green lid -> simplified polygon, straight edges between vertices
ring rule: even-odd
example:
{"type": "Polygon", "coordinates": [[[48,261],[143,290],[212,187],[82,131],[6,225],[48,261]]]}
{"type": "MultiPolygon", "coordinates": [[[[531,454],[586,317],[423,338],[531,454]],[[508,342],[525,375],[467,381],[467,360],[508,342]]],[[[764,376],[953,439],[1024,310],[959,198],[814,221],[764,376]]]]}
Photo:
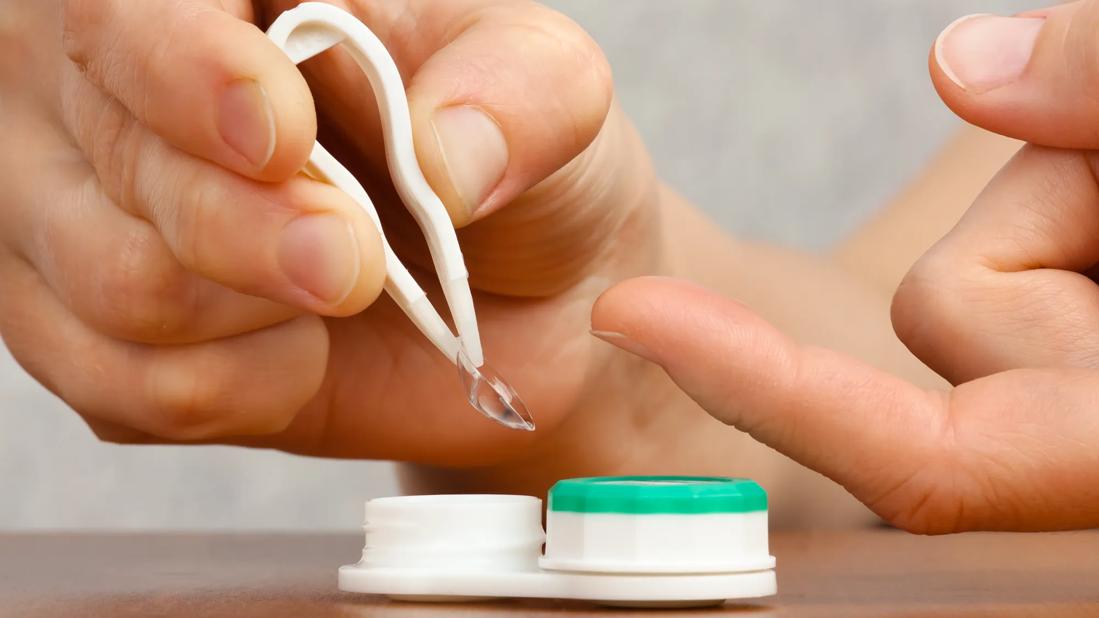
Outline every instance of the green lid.
{"type": "Polygon", "coordinates": [[[767,510],[767,494],[756,482],[746,479],[714,477],[667,476],[626,476],[622,477],[598,477],[562,480],[552,487],[548,496],[548,510],[559,512],[638,514],[699,514],[755,512],[767,510]]]}

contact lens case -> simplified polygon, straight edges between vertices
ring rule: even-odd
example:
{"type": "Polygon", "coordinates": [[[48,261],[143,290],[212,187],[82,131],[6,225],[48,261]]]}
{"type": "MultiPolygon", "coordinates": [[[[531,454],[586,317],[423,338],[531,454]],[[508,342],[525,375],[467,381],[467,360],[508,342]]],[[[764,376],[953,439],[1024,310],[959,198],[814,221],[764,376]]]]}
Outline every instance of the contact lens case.
{"type": "Polygon", "coordinates": [[[767,493],[752,480],[717,477],[630,477],[573,478],[556,483],[548,494],[544,531],[542,501],[536,497],[517,495],[434,495],[379,498],[366,502],[365,545],[360,562],[339,569],[340,590],[383,595],[405,601],[444,602],[511,598],[581,599],[607,605],[685,607],[721,604],[727,600],[763,597],[776,594],[775,560],[768,552],[767,493]]]}

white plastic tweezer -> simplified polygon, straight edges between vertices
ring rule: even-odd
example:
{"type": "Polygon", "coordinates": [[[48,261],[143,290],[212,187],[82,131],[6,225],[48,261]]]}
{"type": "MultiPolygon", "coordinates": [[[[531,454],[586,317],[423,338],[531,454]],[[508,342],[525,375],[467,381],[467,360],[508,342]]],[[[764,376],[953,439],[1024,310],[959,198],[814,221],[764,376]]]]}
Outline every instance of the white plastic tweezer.
{"type": "Polygon", "coordinates": [[[485,363],[467,272],[454,228],[445,207],[426,181],[415,155],[410,115],[402,79],[391,57],[377,36],[351,14],[330,4],[307,2],[285,12],[272,25],[266,34],[298,65],[342,43],[367,76],[379,103],[388,164],[393,182],[401,199],[412,214],[426,238],[437,275],[458,332],[456,337],[428,299],[425,293],[393,251],[384,235],[376,209],[365,190],[352,174],[318,143],[314,146],[306,172],[317,179],[332,184],[352,197],[370,215],[382,237],[387,275],[385,290],[426,337],[452,362],[459,363],[459,353],[463,352],[471,365],[477,369],[485,363]]]}
{"type": "Polygon", "coordinates": [[[489,418],[512,429],[534,431],[534,419],[513,388],[501,376],[484,364],[483,351],[465,264],[449,214],[424,177],[414,151],[410,113],[400,73],[381,41],[352,14],[328,4],[309,1],[283,13],[268,30],[268,37],[287,54],[296,65],[342,43],[367,76],[379,104],[388,165],[396,190],[425,236],[440,284],[458,333],[456,337],[389,245],[373,202],[356,178],[318,143],[313,148],[305,172],[316,179],[334,185],[354,199],[369,214],[382,239],[387,276],[384,289],[424,335],[455,365],[472,407],[489,418]]]}

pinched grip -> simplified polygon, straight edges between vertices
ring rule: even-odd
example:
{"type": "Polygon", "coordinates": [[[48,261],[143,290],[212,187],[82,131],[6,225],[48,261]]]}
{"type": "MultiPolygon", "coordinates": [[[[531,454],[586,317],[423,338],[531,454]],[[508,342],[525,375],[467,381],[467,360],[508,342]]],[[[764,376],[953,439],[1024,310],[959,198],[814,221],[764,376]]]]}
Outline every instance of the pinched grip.
{"type": "Polygon", "coordinates": [[[409,108],[400,74],[390,55],[376,35],[350,13],[329,4],[307,2],[283,13],[268,30],[268,37],[297,64],[342,44],[366,75],[375,93],[381,117],[388,165],[395,189],[425,235],[442,290],[459,333],[457,338],[427,298],[425,293],[396,255],[384,235],[376,209],[365,190],[352,174],[319,144],[315,145],[305,172],[316,179],[332,184],[352,197],[368,214],[382,236],[387,272],[386,291],[427,338],[453,363],[462,349],[476,368],[482,366],[484,361],[478,326],[466,269],[455,231],[444,205],[425,179],[415,154],[409,108]]]}

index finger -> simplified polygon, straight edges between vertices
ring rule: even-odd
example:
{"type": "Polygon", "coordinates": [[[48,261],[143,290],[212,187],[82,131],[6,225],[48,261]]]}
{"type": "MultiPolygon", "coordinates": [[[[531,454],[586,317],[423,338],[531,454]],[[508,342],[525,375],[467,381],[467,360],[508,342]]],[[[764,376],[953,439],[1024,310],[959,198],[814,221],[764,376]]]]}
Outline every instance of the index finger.
{"type": "Polygon", "coordinates": [[[694,285],[662,278],[640,278],[621,283],[600,297],[593,311],[592,324],[609,341],[659,364],[690,396],[715,417],[834,480],[890,523],[917,533],[940,533],[974,529],[1028,530],[1085,527],[1099,524],[1099,465],[1099,427],[1092,412],[1099,401],[1099,373],[1081,370],[1014,370],[976,380],[948,392],[928,391],[831,350],[799,345],[741,305],[694,285]]]}

